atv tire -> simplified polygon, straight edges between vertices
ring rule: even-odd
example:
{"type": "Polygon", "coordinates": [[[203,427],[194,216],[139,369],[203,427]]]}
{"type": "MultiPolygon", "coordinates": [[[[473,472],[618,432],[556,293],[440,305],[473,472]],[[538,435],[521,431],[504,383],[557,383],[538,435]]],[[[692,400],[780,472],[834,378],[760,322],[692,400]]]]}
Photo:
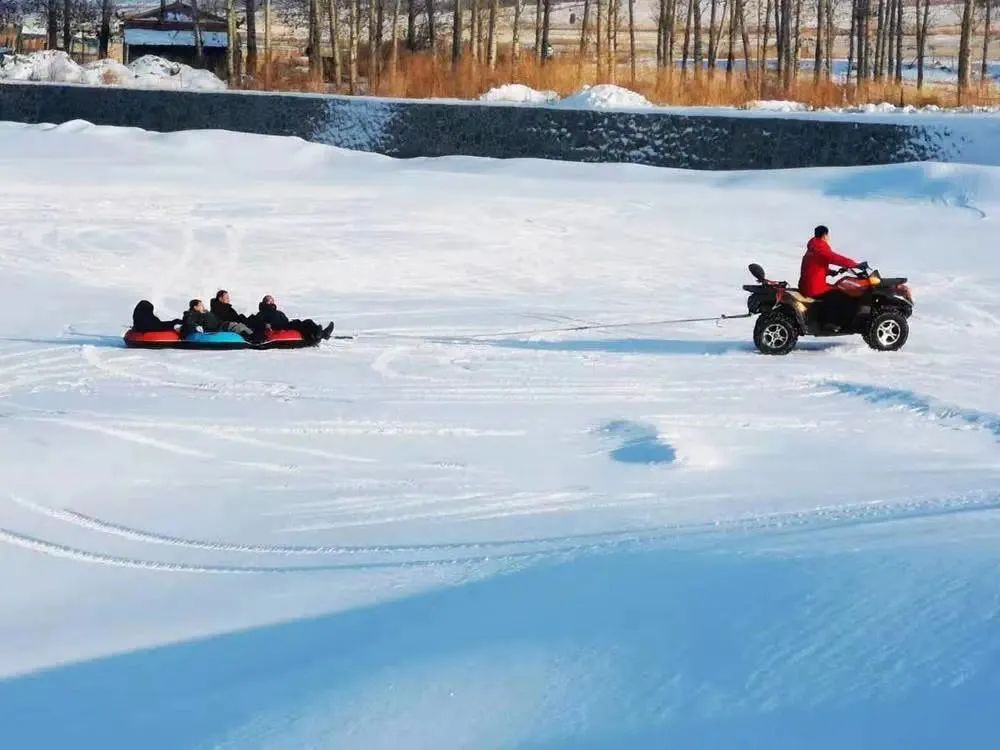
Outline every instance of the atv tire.
{"type": "Polygon", "coordinates": [[[908,338],[909,330],[908,320],[904,314],[897,310],[890,309],[878,313],[872,317],[867,329],[864,334],[864,339],[868,346],[877,351],[895,351],[901,349],[905,344],[908,338]]]}
{"type": "Polygon", "coordinates": [[[753,339],[755,346],[764,355],[786,355],[795,348],[799,334],[796,324],[786,315],[778,311],[771,311],[759,316],[754,328],[753,339]]]}

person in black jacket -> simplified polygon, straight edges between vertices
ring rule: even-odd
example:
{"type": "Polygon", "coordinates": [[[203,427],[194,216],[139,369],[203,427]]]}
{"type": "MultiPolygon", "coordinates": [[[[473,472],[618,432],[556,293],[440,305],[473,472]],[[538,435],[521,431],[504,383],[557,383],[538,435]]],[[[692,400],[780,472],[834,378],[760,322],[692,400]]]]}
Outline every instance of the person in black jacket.
{"type": "Polygon", "coordinates": [[[223,322],[247,324],[247,317],[235,311],[230,301],[230,296],[227,290],[219,290],[214,298],[210,301],[210,312],[223,322]]]}
{"type": "Polygon", "coordinates": [[[141,300],[135,307],[133,313],[133,322],[132,329],[137,332],[148,332],[173,331],[175,326],[179,325],[183,322],[178,319],[167,321],[160,320],[155,314],[153,304],[147,300],[141,300]]]}
{"type": "Polygon", "coordinates": [[[223,331],[237,333],[245,337],[250,337],[253,333],[252,329],[243,323],[222,321],[214,314],[206,310],[203,302],[197,298],[190,301],[188,311],[184,314],[181,327],[181,335],[186,336],[197,331],[206,333],[223,331]]]}
{"type": "Polygon", "coordinates": [[[252,327],[256,340],[264,340],[267,330],[296,330],[308,341],[329,340],[335,324],[331,322],[324,328],[311,319],[301,320],[297,319],[291,320],[278,308],[273,295],[266,295],[259,304],[258,312],[248,318],[248,323],[252,327]]]}

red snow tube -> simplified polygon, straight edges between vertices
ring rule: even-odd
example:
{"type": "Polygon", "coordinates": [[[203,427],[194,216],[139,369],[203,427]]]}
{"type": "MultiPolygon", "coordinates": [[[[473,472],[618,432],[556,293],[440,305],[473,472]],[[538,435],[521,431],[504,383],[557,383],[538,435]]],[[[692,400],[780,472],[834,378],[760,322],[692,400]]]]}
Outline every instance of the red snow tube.
{"type": "Polygon", "coordinates": [[[284,348],[282,349],[308,347],[318,345],[319,341],[307,341],[300,332],[290,329],[284,329],[280,330],[271,330],[267,332],[264,343],[258,346],[261,348],[284,348]]]}
{"type": "Polygon", "coordinates": [[[124,343],[129,347],[161,348],[165,347],[178,346],[181,342],[181,338],[177,332],[172,330],[168,331],[138,332],[131,329],[124,334],[124,343]]]}

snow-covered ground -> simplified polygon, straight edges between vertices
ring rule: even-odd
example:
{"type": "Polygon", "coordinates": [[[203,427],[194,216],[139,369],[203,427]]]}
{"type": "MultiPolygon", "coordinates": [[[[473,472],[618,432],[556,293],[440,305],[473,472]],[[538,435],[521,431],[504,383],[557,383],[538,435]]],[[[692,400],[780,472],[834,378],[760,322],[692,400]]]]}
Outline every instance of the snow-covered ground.
{"type": "Polygon", "coordinates": [[[152,55],[145,55],[135,60],[127,66],[113,59],[102,59],[80,66],[66,52],[55,50],[46,50],[22,55],[8,55],[0,59],[0,80],[72,84],[83,84],[93,86],[116,86],[136,88],[171,89],[181,89],[211,91],[226,90],[226,84],[210,71],[199,69],[152,55]]]}
{"type": "Polygon", "coordinates": [[[1000,270],[993,222],[1000,213],[1000,168],[921,164],[874,168],[698,174],[633,166],[455,159],[398,161],[284,139],[211,132],[162,135],[70,123],[56,128],[0,124],[0,275],[6,309],[0,339],[0,742],[4,747],[215,748],[887,748],[987,747],[994,741],[1000,674],[1000,270]],[[912,281],[917,307],[908,348],[896,355],[877,355],[857,340],[809,341],[785,359],[756,356],[750,348],[750,321],[542,333],[538,329],[742,312],[747,262],[760,261],[772,276],[795,276],[804,239],[819,221],[831,225],[835,246],[912,281]],[[301,352],[126,351],[119,341],[136,299],[150,298],[164,317],[223,286],[244,310],[269,291],[293,314],[329,319],[359,338],[301,352]]]}

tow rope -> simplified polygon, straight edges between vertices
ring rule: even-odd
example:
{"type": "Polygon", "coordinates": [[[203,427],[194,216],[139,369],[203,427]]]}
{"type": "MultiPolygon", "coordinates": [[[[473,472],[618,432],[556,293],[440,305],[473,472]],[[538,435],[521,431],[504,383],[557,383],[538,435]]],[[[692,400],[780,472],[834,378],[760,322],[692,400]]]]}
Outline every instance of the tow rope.
{"type": "Polygon", "coordinates": [[[376,338],[416,339],[435,342],[446,342],[484,340],[514,336],[524,336],[554,333],[564,333],[608,329],[650,327],[702,322],[720,322],[724,320],[747,318],[751,317],[751,313],[730,315],[726,314],[710,317],[669,319],[612,323],[595,323],[572,326],[502,331],[454,336],[423,336],[411,334],[397,334],[377,332],[359,332],[357,337],[376,338]]]}

